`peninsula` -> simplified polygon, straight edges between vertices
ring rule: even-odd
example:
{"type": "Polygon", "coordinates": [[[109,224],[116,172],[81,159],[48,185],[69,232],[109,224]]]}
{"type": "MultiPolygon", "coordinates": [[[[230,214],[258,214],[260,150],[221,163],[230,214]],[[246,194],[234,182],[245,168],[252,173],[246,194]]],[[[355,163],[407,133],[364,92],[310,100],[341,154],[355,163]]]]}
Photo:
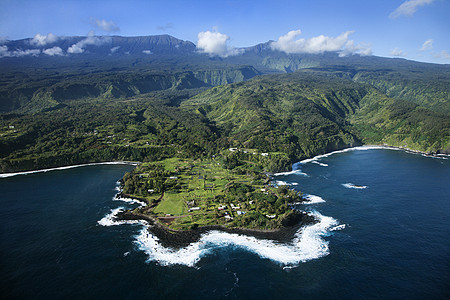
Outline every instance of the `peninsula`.
{"type": "Polygon", "coordinates": [[[148,204],[125,213],[125,218],[150,219],[168,229],[178,231],[190,230],[208,226],[219,226],[223,228],[229,228],[250,229],[256,231],[275,231],[282,228],[294,226],[301,222],[311,223],[313,218],[298,210],[294,210],[293,206],[305,200],[300,192],[290,189],[285,185],[276,186],[271,183],[270,177],[264,170],[264,166],[280,154],[274,153],[259,153],[254,149],[243,149],[231,148],[209,158],[195,159],[170,158],[161,161],[144,163],[125,175],[121,182],[123,190],[121,196],[135,198],[148,204]]]}

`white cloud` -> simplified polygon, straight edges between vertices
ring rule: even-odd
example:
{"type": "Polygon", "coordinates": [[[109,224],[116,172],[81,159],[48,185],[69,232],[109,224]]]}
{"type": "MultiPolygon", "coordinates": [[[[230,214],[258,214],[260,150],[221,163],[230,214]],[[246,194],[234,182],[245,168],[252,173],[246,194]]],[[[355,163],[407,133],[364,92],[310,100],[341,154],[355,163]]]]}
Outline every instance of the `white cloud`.
{"type": "Polygon", "coordinates": [[[113,53],[117,52],[120,47],[121,46],[118,46],[114,47],[110,49],[111,53],[113,53]]]}
{"type": "Polygon", "coordinates": [[[24,50],[18,49],[20,50],[9,51],[8,47],[6,46],[0,46],[0,57],[14,57],[33,56],[38,56],[41,52],[41,50],[39,49],[32,49],[24,50]]]}
{"type": "Polygon", "coordinates": [[[405,54],[401,49],[397,48],[395,48],[391,51],[390,55],[393,56],[400,57],[404,57],[406,56],[406,52],[405,54]]]}
{"type": "Polygon", "coordinates": [[[0,57],[4,57],[9,56],[8,53],[9,53],[8,48],[7,46],[0,46],[0,57]]]}
{"type": "Polygon", "coordinates": [[[75,44],[74,44],[67,49],[67,53],[73,54],[77,54],[85,52],[84,51],[84,49],[80,46],[77,44],[79,43],[75,44]]]}
{"type": "Polygon", "coordinates": [[[153,53],[149,50],[144,50],[143,49],[142,53],[149,55],[153,53]]]}
{"type": "Polygon", "coordinates": [[[91,18],[91,23],[101,30],[107,32],[116,32],[120,31],[120,28],[112,21],[107,21],[103,19],[102,20],[91,18]]]}
{"type": "Polygon", "coordinates": [[[450,60],[450,52],[449,54],[446,50],[442,50],[442,51],[434,55],[435,58],[442,58],[448,60],[450,60]]]}
{"type": "Polygon", "coordinates": [[[433,40],[431,39],[429,39],[425,41],[420,49],[420,51],[422,51],[431,50],[433,47],[433,40]]]}
{"type": "Polygon", "coordinates": [[[240,54],[242,51],[238,49],[227,46],[227,41],[231,38],[225,34],[219,32],[215,32],[207,31],[205,32],[199,32],[198,35],[197,47],[200,52],[209,54],[211,56],[215,56],[226,57],[240,54]]]}
{"type": "Polygon", "coordinates": [[[93,31],[91,31],[86,38],[71,46],[67,49],[67,53],[76,54],[85,52],[85,48],[88,44],[89,45],[99,46],[106,43],[111,42],[111,38],[109,37],[99,37],[95,36],[93,31]]]}
{"type": "Polygon", "coordinates": [[[30,56],[38,56],[41,52],[41,50],[39,49],[29,49],[27,50],[19,50],[13,51],[13,55],[11,55],[15,57],[30,56]]]}
{"type": "Polygon", "coordinates": [[[282,51],[289,54],[298,54],[302,53],[317,54],[323,53],[329,51],[340,51],[340,56],[344,56],[357,53],[364,55],[371,55],[372,51],[367,45],[360,44],[356,45],[354,41],[348,39],[349,35],[353,33],[353,31],[347,31],[336,37],[330,37],[321,35],[307,39],[295,39],[301,34],[301,30],[293,30],[282,36],[276,41],[271,43],[272,49],[282,51]]]}
{"type": "Polygon", "coordinates": [[[397,18],[403,15],[407,16],[411,16],[417,11],[418,7],[430,4],[435,0],[409,0],[404,2],[403,2],[399,7],[388,16],[392,19],[393,19],[397,18]]]}
{"type": "Polygon", "coordinates": [[[165,25],[161,26],[157,26],[157,28],[156,29],[160,31],[167,31],[174,28],[174,24],[170,22],[165,25]]]}
{"type": "Polygon", "coordinates": [[[372,50],[369,44],[359,44],[355,45],[355,43],[353,40],[349,40],[340,52],[339,56],[342,57],[355,54],[358,54],[362,56],[368,56],[372,55],[372,50]]]}
{"type": "Polygon", "coordinates": [[[50,56],[63,56],[64,54],[63,50],[59,47],[55,46],[56,47],[45,49],[47,50],[43,50],[43,53],[50,56]]]}
{"type": "Polygon", "coordinates": [[[42,35],[38,33],[34,37],[30,42],[31,45],[39,46],[43,46],[56,42],[59,38],[55,35],[51,33],[50,33],[47,35],[42,35]]]}

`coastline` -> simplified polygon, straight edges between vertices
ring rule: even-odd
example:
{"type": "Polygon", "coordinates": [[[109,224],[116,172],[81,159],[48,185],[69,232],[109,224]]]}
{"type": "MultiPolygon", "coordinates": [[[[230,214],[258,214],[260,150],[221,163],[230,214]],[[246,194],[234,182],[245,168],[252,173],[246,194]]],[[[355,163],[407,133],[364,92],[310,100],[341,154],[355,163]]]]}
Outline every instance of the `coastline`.
{"type": "MultiPolygon", "coordinates": [[[[311,158],[305,159],[294,163],[294,165],[298,164],[302,164],[318,160],[318,159],[330,156],[336,154],[348,152],[353,151],[376,150],[380,149],[383,150],[405,151],[404,152],[412,154],[417,154],[421,155],[425,157],[434,158],[446,159],[450,158],[450,154],[430,153],[425,152],[411,149],[403,147],[390,146],[385,144],[381,145],[365,145],[353,147],[346,148],[315,156],[311,158]]],[[[276,174],[281,174],[280,172],[276,174]]]]}
{"type": "Polygon", "coordinates": [[[11,173],[0,173],[0,178],[4,178],[21,175],[27,175],[37,173],[42,173],[52,171],[63,170],[81,167],[100,165],[132,165],[136,166],[140,164],[140,162],[122,161],[112,161],[110,162],[105,162],[91,163],[65,166],[52,168],[27,171],[11,173]]]}
{"type": "MultiPolygon", "coordinates": [[[[119,220],[143,220],[152,224],[146,229],[158,237],[163,245],[179,248],[184,247],[199,240],[202,234],[215,230],[231,233],[252,236],[261,239],[267,239],[282,242],[287,242],[291,240],[300,227],[316,224],[318,222],[314,217],[303,212],[297,211],[301,217],[296,220],[295,224],[277,229],[267,230],[261,229],[239,228],[231,228],[224,226],[216,225],[204,226],[189,230],[183,230],[179,231],[171,229],[160,221],[148,215],[134,213],[130,211],[123,211],[115,217],[119,220]]],[[[384,145],[362,145],[364,146],[351,147],[342,149],[319,155],[306,159],[297,162],[292,165],[293,171],[271,174],[275,176],[296,172],[295,165],[316,161],[321,158],[330,156],[334,154],[343,153],[351,151],[381,149],[403,151],[413,154],[419,154],[423,156],[433,158],[448,159],[450,155],[429,153],[400,147],[396,147],[384,145]]],[[[130,165],[137,166],[141,162],[121,161],[113,161],[109,162],[103,162],[74,165],[37,170],[12,173],[4,173],[0,174],[0,178],[5,178],[14,176],[23,175],[75,168],[88,166],[103,165],[130,165]]],[[[129,195],[122,195],[141,201],[146,200],[133,197],[129,195]]],[[[120,191],[115,197],[120,196],[120,191]]]]}
{"type": "Polygon", "coordinates": [[[262,229],[239,228],[237,227],[230,228],[225,226],[215,225],[204,226],[188,230],[173,230],[163,224],[155,218],[149,215],[137,214],[128,210],[119,213],[116,217],[117,219],[122,221],[131,220],[142,220],[147,222],[151,225],[146,229],[156,236],[163,246],[177,249],[185,247],[192,243],[198,242],[203,234],[214,230],[234,234],[250,236],[260,239],[272,240],[283,243],[291,241],[295,234],[301,227],[315,224],[317,221],[314,217],[304,212],[300,213],[301,218],[299,218],[295,224],[277,229],[266,230],[262,229]]]}
{"type": "MultiPolygon", "coordinates": [[[[404,151],[408,153],[415,154],[419,154],[425,157],[435,158],[442,159],[450,159],[450,154],[444,153],[429,153],[417,150],[401,147],[391,146],[383,144],[384,145],[365,145],[345,148],[340,150],[337,150],[323,154],[317,155],[311,158],[304,159],[300,161],[294,162],[293,161],[293,165],[310,162],[325,157],[335,154],[340,153],[359,150],[383,149],[390,150],[399,150],[404,151]]],[[[111,161],[109,162],[101,162],[81,164],[57,167],[51,168],[17,172],[5,173],[0,173],[0,178],[4,178],[21,175],[27,175],[37,173],[53,171],[70,169],[80,167],[100,165],[130,165],[137,166],[142,162],[134,161],[111,161]]],[[[275,173],[271,175],[275,176],[292,172],[296,171],[294,170],[292,171],[275,173]]]]}

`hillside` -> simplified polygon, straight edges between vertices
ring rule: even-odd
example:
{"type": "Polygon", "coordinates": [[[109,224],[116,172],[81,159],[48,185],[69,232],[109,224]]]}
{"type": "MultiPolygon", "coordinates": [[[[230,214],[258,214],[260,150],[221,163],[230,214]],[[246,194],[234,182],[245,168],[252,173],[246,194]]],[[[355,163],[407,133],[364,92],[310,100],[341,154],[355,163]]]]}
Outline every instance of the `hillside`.
{"type": "Polygon", "coordinates": [[[269,77],[260,77],[249,82],[213,88],[182,103],[184,107],[197,111],[216,123],[219,128],[238,146],[285,152],[293,159],[300,159],[365,142],[378,144],[383,143],[395,146],[403,146],[427,152],[449,152],[449,115],[437,113],[404,100],[389,98],[371,86],[356,83],[350,80],[305,72],[299,72],[286,75],[273,75],[269,77]]]}
{"type": "Polygon", "coordinates": [[[287,170],[294,161],[334,150],[366,143],[392,145],[427,152],[449,153],[450,69],[448,65],[425,64],[406,60],[354,55],[341,57],[336,53],[290,55],[271,49],[270,42],[243,49],[238,55],[221,58],[199,53],[193,43],[165,35],[145,37],[62,37],[46,45],[34,45],[31,39],[5,42],[6,51],[0,59],[0,167],[3,172],[34,169],[77,163],[118,160],[152,161],[173,157],[207,157],[229,147],[255,149],[273,154],[265,166],[266,171],[287,170]],[[62,47],[64,56],[43,54],[50,47],[62,47]],[[72,45],[84,46],[80,53],[67,53],[72,45]],[[40,50],[36,55],[18,55],[33,50],[40,50]]]}

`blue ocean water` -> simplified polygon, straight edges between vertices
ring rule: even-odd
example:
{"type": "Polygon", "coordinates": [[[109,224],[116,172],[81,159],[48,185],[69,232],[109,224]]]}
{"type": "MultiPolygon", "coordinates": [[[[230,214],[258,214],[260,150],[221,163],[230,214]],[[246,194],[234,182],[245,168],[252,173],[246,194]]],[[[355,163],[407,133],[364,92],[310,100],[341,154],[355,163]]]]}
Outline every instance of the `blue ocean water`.
{"type": "Polygon", "coordinates": [[[201,241],[186,248],[174,250],[165,248],[139,224],[128,224],[105,226],[114,224],[106,216],[119,207],[130,208],[138,205],[112,199],[116,193],[116,182],[132,166],[120,165],[92,166],[4,178],[0,178],[1,203],[0,218],[0,289],[2,298],[170,298],[280,298],[284,297],[321,299],[352,298],[390,298],[441,299],[450,297],[450,184],[449,160],[429,158],[400,151],[374,149],[341,153],[296,165],[299,171],[273,177],[275,181],[283,181],[311,196],[312,204],[297,206],[316,215],[321,221],[317,226],[299,232],[292,243],[286,245],[270,241],[261,241],[247,237],[214,233],[204,236],[201,241]]]}

